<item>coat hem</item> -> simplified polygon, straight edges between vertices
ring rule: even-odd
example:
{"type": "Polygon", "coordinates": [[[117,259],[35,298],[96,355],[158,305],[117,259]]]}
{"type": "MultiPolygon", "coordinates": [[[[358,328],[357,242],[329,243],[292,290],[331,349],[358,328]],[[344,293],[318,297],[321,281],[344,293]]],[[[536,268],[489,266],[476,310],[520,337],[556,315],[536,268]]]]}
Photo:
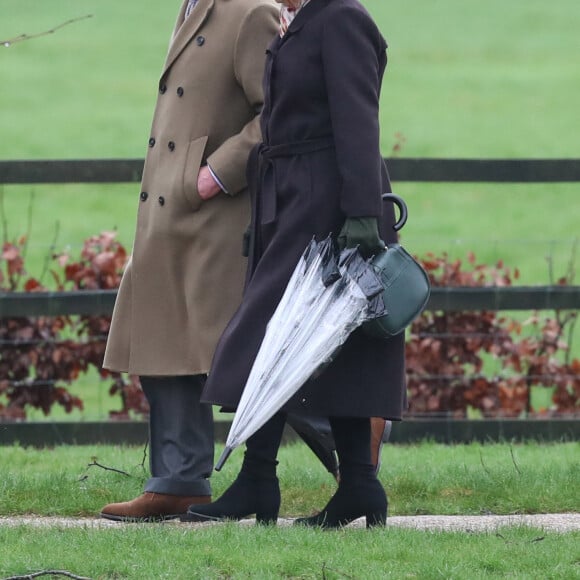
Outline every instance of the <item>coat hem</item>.
{"type": "MultiPolygon", "coordinates": [[[[356,413],[354,414],[346,412],[329,412],[316,409],[306,410],[302,408],[294,406],[285,406],[280,409],[284,412],[311,417],[355,417],[359,418],[372,417],[380,417],[386,420],[394,422],[403,422],[403,412],[398,415],[377,412],[369,413],[356,413]]],[[[219,412],[230,414],[235,413],[237,409],[237,405],[219,403],[202,397],[201,402],[207,404],[220,407],[219,412]]]]}
{"type": "Polygon", "coordinates": [[[209,369],[181,369],[177,370],[173,369],[156,370],[150,369],[145,369],[127,368],[122,365],[103,365],[102,368],[111,372],[122,373],[126,373],[132,375],[157,377],[176,376],[206,375],[209,373],[209,369]]]}

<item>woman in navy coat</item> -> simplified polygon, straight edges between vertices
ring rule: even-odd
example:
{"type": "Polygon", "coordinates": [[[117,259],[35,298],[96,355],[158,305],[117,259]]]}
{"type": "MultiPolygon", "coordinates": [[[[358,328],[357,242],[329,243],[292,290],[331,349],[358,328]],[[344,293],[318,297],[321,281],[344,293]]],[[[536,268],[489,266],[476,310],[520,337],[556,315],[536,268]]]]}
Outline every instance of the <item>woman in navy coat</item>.
{"type": "MultiPolygon", "coordinates": [[[[391,191],[387,173],[379,148],[379,94],[386,61],[386,42],[364,7],[356,0],[282,0],[281,30],[268,49],[264,81],[264,107],[261,115],[262,143],[253,150],[248,166],[248,181],[254,192],[249,267],[244,299],[219,342],[203,397],[205,401],[233,409],[237,406],[270,318],[303,251],[313,236],[320,240],[333,233],[341,247],[358,247],[370,256],[395,239],[393,205],[381,203],[381,193],[391,191]]],[[[276,473],[276,458],[287,411],[329,417],[337,448],[341,478],[337,492],[318,517],[299,519],[302,524],[336,528],[364,515],[369,526],[386,522],[387,498],[371,464],[369,447],[371,415],[399,421],[406,402],[404,368],[404,335],[384,341],[367,336],[359,329],[351,335],[335,360],[321,374],[304,385],[279,414],[248,440],[242,469],[236,480],[221,498],[207,506],[190,506],[186,521],[238,519],[255,513],[258,522],[276,521],[281,498],[276,473]]]]}

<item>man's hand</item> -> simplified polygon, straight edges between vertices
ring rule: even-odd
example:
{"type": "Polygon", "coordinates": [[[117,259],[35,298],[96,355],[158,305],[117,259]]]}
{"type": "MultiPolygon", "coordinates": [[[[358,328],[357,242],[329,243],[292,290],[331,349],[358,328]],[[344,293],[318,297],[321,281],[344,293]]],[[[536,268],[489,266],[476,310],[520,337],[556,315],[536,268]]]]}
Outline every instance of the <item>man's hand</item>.
{"type": "Polygon", "coordinates": [[[212,175],[207,165],[200,168],[197,180],[198,195],[204,200],[209,200],[222,190],[212,175]]]}

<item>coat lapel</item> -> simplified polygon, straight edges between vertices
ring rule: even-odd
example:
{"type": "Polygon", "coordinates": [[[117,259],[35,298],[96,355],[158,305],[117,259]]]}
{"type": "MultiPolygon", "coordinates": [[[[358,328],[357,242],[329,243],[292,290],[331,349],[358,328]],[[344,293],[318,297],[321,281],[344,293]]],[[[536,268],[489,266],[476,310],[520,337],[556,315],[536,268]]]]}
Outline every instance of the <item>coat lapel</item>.
{"type": "Polygon", "coordinates": [[[304,25],[307,21],[315,17],[321,11],[325,8],[330,0],[311,0],[304,8],[300,10],[290,24],[286,33],[282,38],[279,47],[281,47],[290,37],[298,32],[304,25]]]}
{"type": "Polygon", "coordinates": [[[162,76],[164,76],[175,60],[184,49],[208,17],[214,5],[214,0],[200,0],[187,20],[184,22],[185,11],[187,6],[187,0],[182,5],[164,66],[162,76]]]}

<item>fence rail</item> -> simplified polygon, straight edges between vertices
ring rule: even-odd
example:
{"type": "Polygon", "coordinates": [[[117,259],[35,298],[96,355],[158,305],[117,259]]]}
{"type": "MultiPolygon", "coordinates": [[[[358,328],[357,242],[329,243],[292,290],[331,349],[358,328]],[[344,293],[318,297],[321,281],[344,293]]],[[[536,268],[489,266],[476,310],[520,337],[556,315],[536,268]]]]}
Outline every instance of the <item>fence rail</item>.
{"type": "MultiPolygon", "coordinates": [[[[484,443],[497,442],[532,441],[547,442],[578,441],[580,437],[580,421],[573,418],[554,418],[538,420],[514,419],[461,420],[450,418],[428,418],[422,419],[408,418],[402,422],[393,424],[389,442],[395,444],[407,444],[428,440],[449,444],[480,442],[484,443]]],[[[124,445],[144,445],[148,439],[148,421],[71,422],[42,422],[0,423],[0,446],[17,444],[24,447],[31,446],[41,448],[63,445],[93,445],[97,444],[124,445]]],[[[231,424],[231,420],[217,420],[215,424],[215,438],[217,442],[225,443],[231,424]]],[[[288,427],[284,431],[283,444],[299,440],[296,433],[288,427]]]]}
{"type": "MultiPolygon", "coordinates": [[[[425,158],[386,158],[393,182],[446,182],[539,183],[580,182],[580,159],[447,159],[425,158]]],[[[464,310],[547,310],[580,309],[580,286],[535,286],[524,287],[434,288],[427,308],[431,310],[459,311],[464,310]]],[[[0,184],[99,183],[123,183],[140,181],[144,159],[82,159],[78,160],[0,160],[0,184]]],[[[116,295],[116,290],[102,291],[28,293],[0,293],[0,317],[83,314],[88,315],[111,315],[116,295]]]]}
{"type": "MultiPolygon", "coordinates": [[[[478,182],[501,183],[535,183],[580,182],[580,159],[449,159],[427,158],[385,158],[392,178],[396,182],[478,182]]],[[[0,184],[101,183],[124,183],[141,181],[144,159],[102,159],[92,160],[83,160],[8,160],[0,161],[0,184]]]]}
{"type": "MultiPolygon", "coordinates": [[[[580,286],[547,286],[527,287],[433,287],[427,310],[464,311],[491,310],[495,311],[516,310],[561,310],[580,309],[580,286]]],[[[0,293],[0,318],[27,316],[92,315],[111,315],[117,290],[94,290],[69,292],[0,293]]]]}
{"type": "MultiPolygon", "coordinates": [[[[466,159],[386,158],[393,182],[502,183],[580,183],[580,159],[466,159]]],[[[434,287],[426,309],[439,311],[580,310],[580,286],[550,286],[524,287],[434,287]]],[[[459,421],[448,419],[407,421],[393,430],[392,442],[408,442],[428,437],[447,442],[538,437],[543,440],[569,439],[577,441],[580,430],[580,421],[569,418],[565,420],[547,420],[531,422],[516,420],[459,421]]],[[[129,183],[140,182],[144,159],[73,160],[0,160],[0,184],[129,183]]],[[[146,440],[146,422],[114,423],[87,425],[82,423],[50,424],[3,424],[0,429],[0,445],[16,442],[37,445],[88,442],[135,442],[139,444],[146,440]]],[[[71,315],[107,316],[112,313],[117,290],[88,290],[71,292],[0,293],[0,319],[23,317],[71,315]]],[[[218,423],[217,436],[225,436],[218,423]]],[[[433,379],[448,378],[432,375],[433,379]]],[[[47,380],[42,386],[52,386],[47,380]]]]}

